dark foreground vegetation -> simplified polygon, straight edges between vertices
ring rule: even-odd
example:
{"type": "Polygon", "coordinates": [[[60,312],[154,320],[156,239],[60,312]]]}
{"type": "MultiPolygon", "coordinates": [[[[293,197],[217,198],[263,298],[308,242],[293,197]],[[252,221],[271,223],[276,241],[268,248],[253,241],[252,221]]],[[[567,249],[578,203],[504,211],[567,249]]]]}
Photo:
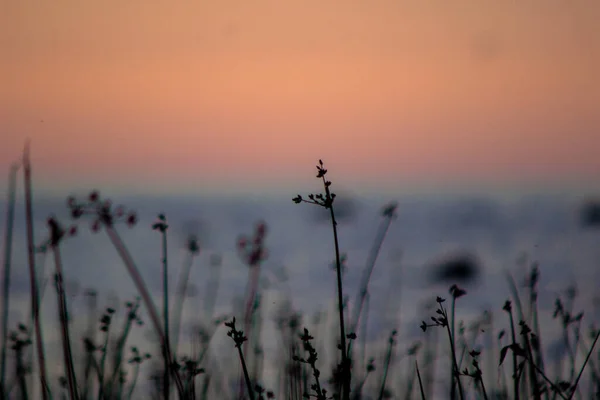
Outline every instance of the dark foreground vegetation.
{"type": "Polygon", "coordinates": [[[118,229],[135,227],[138,221],[135,210],[115,205],[95,190],[84,198],[69,197],[65,202],[74,221],[60,221],[52,215],[47,218],[48,233],[44,241],[35,241],[33,232],[32,172],[28,146],[20,163],[10,168],[8,191],[3,268],[0,380],[0,399],[128,399],[132,398],[211,399],[389,399],[592,399],[600,399],[600,352],[596,349],[600,330],[584,322],[584,314],[575,308],[576,290],[556,299],[553,317],[563,336],[564,357],[549,363],[544,350],[537,295],[540,270],[536,264],[528,265],[528,279],[523,290],[507,273],[507,301],[467,325],[460,317],[460,304],[468,300],[468,292],[459,286],[473,271],[473,265],[463,259],[440,267],[439,278],[448,284],[449,292],[432,295],[432,307],[421,319],[422,338],[403,351],[398,350],[399,326],[389,332],[383,353],[366,354],[366,330],[369,311],[369,284],[381,247],[396,214],[396,204],[386,205],[358,287],[345,288],[343,284],[344,256],[340,253],[335,195],[325,164],[320,159],[315,172],[322,190],[319,194],[297,195],[292,202],[326,210],[331,228],[334,252],[337,342],[331,344],[337,360],[327,366],[318,355],[325,344],[323,329],[314,329],[292,308],[278,317],[277,325],[282,345],[274,388],[265,384],[261,335],[262,324],[260,276],[261,266],[267,255],[268,225],[259,222],[250,235],[240,237],[234,245],[249,271],[243,310],[224,318],[214,316],[214,291],[219,282],[216,274],[206,286],[203,321],[212,321],[202,329],[193,353],[180,350],[181,322],[191,268],[202,248],[193,234],[187,239],[187,261],[177,275],[177,290],[169,294],[170,267],[167,246],[169,227],[166,214],[159,214],[152,228],[162,243],[157,258],[162,262],[162,303],[159,310],[118,229]],[[88,325],[84,332],[72,332],[61,254],[61,244],[77,232],[77,223],[85,219],[97,233],[108,236],[137,290],[121,314],[113,307],[101,308],[95,291],[86,292],[88,325]],[[30,317],[9,327],[11,269],[16,182],[22,171],[24,184],[30,299],[30,317]],[[56,296],[61,352],[61,360],[48,360],[39,306],[43,296],[56,296]],[[237,361],[226,367],[236,378],[218,368],[208,353],[217,328],[223,326],[236,353],[237,361]],[[131,332],[143,323],[142,314],[146,316],[160,346],[148,354],[129,341],[131,332]],[[53,283],[47,290],[41,282],[35,256],[42,251],[53,259],[53,283]],[[49,372],[48,363],[59,363],[63,372],[58,378],[49,372]],[[142,377],[142,365],[152,363],[152,373],[142,377]],[[405,366],[403,374],[395,367],[401,360],[405,366]],[[348,298],[354,299],[350,308],[348,298]]]}

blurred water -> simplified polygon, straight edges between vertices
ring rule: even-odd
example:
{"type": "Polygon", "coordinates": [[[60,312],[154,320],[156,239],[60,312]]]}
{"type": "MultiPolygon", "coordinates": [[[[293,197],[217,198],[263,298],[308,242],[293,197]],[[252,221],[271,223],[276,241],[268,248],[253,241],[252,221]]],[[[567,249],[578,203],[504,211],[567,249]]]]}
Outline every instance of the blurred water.
{"type": "MultiPolygon", "coordinates": [[[[592,307],[599,281],[600,228],[581,223],[581,197],[531,196],[509,201],[490,198],[431,197],[389,198],[398,202],[398,217],[391,225],[372,276],[370,290],[369,339],[384,339],[393,328],[400,328],[402,345],[419,338],[423,305],[438,295],[448,297],[449,282],[437,283],[430,281],[437,264],[446,262],[448,257],[471,257],[479,273],[472,282],[458,282],[469,294],[459,300],[459,315],[469,318],[489,308],[501,318],[501,307],[510,294],[504,271],[509,270],[520,285],[532,261],[540,262],[539,302],[544,313],[551,314],[556,296],[570,285],[576,284],[578,289],[577,309],[586,309],[586,325],[600,316],[592,307]]],[[[192,270],[190,284],[197,294],[187,300],[182,331],[187,333],[200,317],[210,273],[209,258],[217,254],[222,256],[221,279],[215,301],[217,312],[231,314],[231,304],[244,293],[248,270],[237,253],[236,243],[240,235],[253,235],[255,222],[266,221],[268,228],[266,242],[269,255],[263,266],[266,314],[269,321],[290,297],[292,306],[309,317],[319,310],[331,308],[335,293],[335,272],[330,266],[334,259],[332,232],[327,216],[314,206],[294,203],[288,199],[224,198],[113,198],[115,204],[123,203],[138,213],[140,222],[132,230],[123,225],[118,228],[159,305],[161,290],[160,234],[150,228],[159,212],[165,213],[169,224],[169,243],[172,291],[176,284],[179,268],[185,260],[185,236],[193,233],[199,236],[201,252],[192,270]]],[[[107,305],[115,296],[121,302],[135,297],[135,289],[120,260],[103,232],[90,233],[91,220],[77,220],[79,234],[63,244],[64,271],[69,288],[75,333],[85,325],[86,313],[83,289],[94,288],[99,294],[100,304],[107,305]]],[[[381,221],[382,200],[342,198],[343,216],[339,222],[340,250],[347,255],[345,286],[352,308],[367,256],[381,221]]],[[[19,201],[16,217],[10,315],[12,326],[29,316],[29,293],[23,206],[19,201]]],[[[39,244],[47,237],[46,217],[53,213],[66,225],[71,223],[64,200],[35,200],[35,237],[39,244]]],[[[49,285],[44,295],[43,310],[45,324],[54,324],[54,289],[49,285]]],[[[541,322],[550,335],[558,331],[559,324],[548,318],[541,322]]],[[[266,358],[277,352],[277,340],[269,340],[265,345],[266,358]]],[[[53,265],[48,257],[42,270],[45,277],[49,279],[53,265]]],[[[142,328],[131,339],[145,342],[149,336],[142,328]]],[[[46,341],[58,341],[59,335],[49,328],[46,341]]],[[[138,347],[151,350],[150,343],[138,347]]],[[[60,374],[60,365],[52,370],[60,374]]]]}

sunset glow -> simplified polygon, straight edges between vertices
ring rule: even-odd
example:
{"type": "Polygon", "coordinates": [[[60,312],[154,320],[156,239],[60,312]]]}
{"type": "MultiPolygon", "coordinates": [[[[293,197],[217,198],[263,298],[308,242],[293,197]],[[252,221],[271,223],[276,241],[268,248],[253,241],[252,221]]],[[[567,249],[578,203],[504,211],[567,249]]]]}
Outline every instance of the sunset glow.
{"type": "Polygon", "coordinates": [[[404,184],[543,181],[557,184],[589,181],[600,174],[600,29],[600,2],[595,0],[563,1],[419,1],[415,0],[283,1],[77,1],[46,2],[20,0],[0,4],[0,163],[6,167],[18,158],[26,137],[31,138],[37,181],[45,188],[112,184],[138,190],[151,185],[154,190],[196,187],[267,186],[304,181],[318,158],[325,158],[349,184],[361,184],[375,178],[382,187],[398,187],[404,184]]]}

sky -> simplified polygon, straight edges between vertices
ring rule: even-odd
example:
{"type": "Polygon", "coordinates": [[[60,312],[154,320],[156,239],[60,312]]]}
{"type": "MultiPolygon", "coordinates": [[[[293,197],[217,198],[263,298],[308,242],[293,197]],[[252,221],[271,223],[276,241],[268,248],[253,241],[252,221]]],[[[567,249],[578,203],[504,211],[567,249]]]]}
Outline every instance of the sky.
{"type": "Polygon", "coordinates": [[[600,2],[593,0],[556,1],[406,0],[287,0],[101,1],[0,1],[0,168],[18,159],[26,137],[31,139],[36,188],[61,193],[73,187],[100,187],[136,192],[176,192],[288,190],[311,185],[315,162],[322,157],[335,180],[355,189],[413,190],[431,187],[575,186],[591,185],[600,172],[600,81],[597,74],[600,69],[600,2]]]}

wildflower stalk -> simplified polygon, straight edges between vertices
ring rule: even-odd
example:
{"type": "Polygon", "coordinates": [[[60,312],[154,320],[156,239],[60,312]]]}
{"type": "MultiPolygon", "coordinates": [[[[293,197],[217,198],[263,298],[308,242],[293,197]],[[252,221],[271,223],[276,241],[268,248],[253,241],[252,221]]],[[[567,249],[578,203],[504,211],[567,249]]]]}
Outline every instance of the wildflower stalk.
{"type": "MultiPolygon", "coordinates": [[[[514,400],[519,400],[520,396],[519,387],[519,378],[517,362],[517,356],[513,350],[512,358],[513,362],[513,386],[514,400]]],[[[512,306],[510,301],[506,301],[506,302],[503,308],[509,315],[510,321],[511,331],[511,335],[512,343],[516,345],[516,336],[515,329],[514,320],[512,312],[512,306]]]]}
{"type": "Polygon", "coordinates": [[[131,384],[129,389],[127,398],[130,400],[132,399],[133,395],[137,382],[139,374],[139,370],[140,368],[138,363],[137,362],[134,366],[133,376],[131,384]]]}
{"type": "Polygon", "coordinates": [[[189,275],[194,262],[195,254],[190,253],[189,256],[184,265],[179,280],[175,294],[174,306],[173,307],[173,322],[172,326],[173,330],[172,339],[172,349],[174,355],[176,356],[178,351],[178,346],[180,333],[181,317],[188,285],[189,275]]]}
{"type": "Polygon", "coordinates": [[[321,194],[315,195],[309,194],[309,200],[305,200],[299,195],[292,200],[297,204],[303,202],[320,206],[329,209],[333,232],[335,249],[338,301],[338,307],[340,330],[340,348],[342,357],[342,382],[343,388],[341,396],[343,400],[350,400],[351,377],[350,373],[349,350],[346,345],[346,338],[344,318],[344,302],[342,282],[342,266],[340,254],[337,227],[337,223],[333,206],[335,198],[335,194],[330,191],[331,182],[324,179],[327,171],[324,167],[322,160],[319,160],[319,165],[317,165],[317,178],[322,179],[325,195],[321,194]]]}
{"type": "Polygon", "coordinates": [[[383,374],[378,400],[382,400],[384,397],[386,383],[389,367],[391,361],[393,348],[395,344],[395,337],[397,333],[394,329],[391,334],[389,338],[388,349],[385,360],[385,364],[383,374]]]}
{"type": "Polygon", "coordinates": [[[84,379],[84,386],[82,394],[82,399],[88,399],[88,394],[90,390],[91,382],[91,373],[93,365],[95,361],[94,354],[95,348],[94,344],[96,339],[95,336],[95,325],[97,321],[97,315],[96,311],[97,307],[97,295],[95,291],[91,290],[86,293],[88,300],[88,330],[84,339],[85,359],[85,366],[83,371],[84,379]]]}
{"type": "Polygon", "coordinates": [[[390,226],[395,216],[396,204],[391,204],[384,208],[382,215],[384,218],[380,225],[378,232],[368,257],[365,270],[364,269],[361,281],[361,286],[358,295],[357,307],[355,308],[353,318],[350,325],[350,332],[354,332],[360,321],[360,319],[364,305],[368,292],[368,285],[374,268],[382,246],[390,226]]]}
{"type": "Polygon", "coordinates": [[[170,357],[168,357],[168,349],[170,349],[169,320],[168,284],[168,264],[167,241],[167,233],[168,225],[164,214],[160,214],[158,217],[158,222],[153,225],[153,229],[161,232],[162,242],[163,286],[163,298],[164,338],[163,353],[164,351],[164,370],[163,393],[164,399],[168,400],[170,390],[169,386],[170,366],[170,357]]]}
{"type": "Polygon", "coordinates": [[[127,309],[128,309],[124,324],[120,335],[117,341],[115,352],[115,358],[112,375],[108,383],[108,393],[112,393],[113,388],[118,381],[124,354],[124,349],[134,321],[138,321],[138,325],[142,323],[137,314],[139,307],[139,297],[135,303],[129,302],[127,304],[127,309]]]}
{"type": "MultiPolygon", "coordinates": [[[[139,292],[145,304],[154,328],[161,340],[164,353],[167,360],[172,360],[171,352],[169,348],[166,344],[166,338],[158,313],[147,288],[144,283],[142,278],[132,258],[117,232],[111,225],[106,225],[106,232],[111,242],[121,257],[139,292]]],[[[177,371],[173,369],[171,371],[173,374],[180,397],[183,393],[183,386],[177,371]]]]}
{"type": "Polygon", "coordinates": [[[306,328],[304,328],[304,332],[300,336],[301,342],[302,340],[304,350],[309,353],[307,359],[302,358],[297,356],[293,356],[294,361],[309,365],[312,371],[315,382],[310,388],[317,394],[312,396],[308,393],[304,393],[303,398],[315,397],[318,400],[327,400],[327,391],[321,387],[319,378],[320,376],[320,372],[316,365],[316,361],[318,360],[318,355],[316,349],[312,345],[310,341],[314,339],[306,328]]]}
{"type": "Polygon", "coordinates": [[[30,146],[28,141],[24,150],[23,157],[25,196],[25,203],[27,242],[27,249],[30,278],[31,300],[31,309],[34,322],[34,326],[36,338],[36,346],[41,387],[42,399],[47,400],[50,394],[47,378],[42,330],[39,315],[39,291],[37,281],[35,262],[35,250],[33,226],[32,184],[32,171],[30,159],[30,146]]]}
{"type": "MultiPolygon", "coordinates": [[[[445,325],[448,335],[450,344],[453,367],[454,372],[452,381],[451,382],[451,393],[452,399],[455,395],[454,382],[455,379],[458,385],[460,398],[464,400],[464,396],[461,382],[459,372],[456,355],[454,336],[453,337],[450,327],[450,325],[447,321],[445,325]]],[[[440,301],[440,307],[443,311],[443,316],[448,322],[448,317],[447,312],[442,306],[440,301]]]]}
{"type": "Polygon", "coordinates": [[[60,228],[55,220],[51,219],[48,221],[51,231],[51,241],[56,271],[56,287],[58,299],[59,317],[61,328],[61,334],[63,355],[65,366],[65,370],[69,391],[70,399],[75,400],[79,398],[78,393],[74,368],[70,339],[68,323],[67,308],[64,287],[64,281],[62,269],[62,261],[59,246],[59,242],[64,232],[61,232],[60,228]]]}
{"type": "MultiPolygon", "coordinates": [[[[333,230],[335,246],[336,260],[337,285],[338,287],[338,305],[340,329],[342,358],[343,378],[343,400],[349,400],[350,396],[350,379],[349,362],[347,358],[346,347],[346,340],[344,320],[343,299],[342,276],[337,228],[333,206],[330,206],[330,212],[333,230]]],[[[326,185],[326,187],[329,198],[330,196],[328,188],[326,185]]]]}
{"type": "MultiPolygon", "coordinates": [[[[93,191],[89,197],[89,202],[85,203],[78,203],[74,197],[69,197],[67,204],[71,210],[72,217],[76,219],[84,215],[91,215],[96,218],[92,227],[92,231],[98,231],[100,226],[104,226],[109,239],[121,258],[137,289],[147,309],[154,328],[160,340],[164,355],[169,364],[174,361],[171,355],[171,350],[166,341],[165,331],[159,317],[156,307],[141,275],[124,243],[115,229],[115,222],[125,220],[129,226],[133,226],[137,221],[137,217],[135,213],[130,212],[128,216],[123,219],[124,213],[123,208],[119,207],[113,211],[110,201],[100,202],[98,191],[93,191]]],[[[172,374],[180,397],[183,396],[183,384],[176,368],[169,368],[170,373],[172,374]]]]}
{"type": "MultiPolygon", "coordinates": [[[[26,380],[25,379],[25,374],[26,368],[23,361],[23,346],[17,344],[16,353],[16,364],[15,366],[16,370],[16,374],[20,389],[21,395],[22,400],[27,400],[29,399],[26,380]]],[[[9,398],[9,393],[7,393],[5,398],[9,398]]]]}
{"type": "Polygon", "coordinates": [[[531,330],[528,325],[524,321],[520,321],[521,330],[521,334],[525,346],[525,350],[529,359],[531,360],[529,367],[529,377],[531,385],[532,385],[533,397],[534,400],[541,400],[541,395],[539,386],[537,380],[536,371],[534,367],[533,368],[535,358],[534,357],[532,349],[532,345],[530,339],[531,330]]]}
{"type": "Polygon", "coordinates": [[[235,318],[230,322],[226,322],[225,324],[230,330],[228,334],[234,341],[236,349],[237,348],[243,372],[248,393],[250,400],[254,400],[255,398],[253,389],[242,350],[242,344],[248,340],[244,335],[242,331],[237,330],[235,327],[235,318]]]}
{"type": "MultiPolygon", "coordinates": [[[[237,244],[240,255],[249,268],[249,272],[248,283],[246,291],[246,300],[244,316],[244,331],[248,334],[250,331],[253,335],[257,332],[251,332],[253,318],[255,314],[255,306],[257,298],[261,263],[267,256],[267,252],[264,245],[264,241],[267,231],[267,226],[263,221],[256,225],[254,236],[252,239],[241,237],[237,244]]],[[[251,336],[253,347],[257,342],[259,333],[251,336]]],[[[244,348],[243,351],[248,355],[249,342],[243,344],[244,348]]],[[[241,395],[243,389],[243,381],[240,376],[239,390],[241,395]]]]}
{"type": "Polygon", "coordinates": [[[568,396],[568,400],[571,400],[575,394],[580,380],[583,374],[583,372],[590,358],[594,351],[594,349],[600,337],[600,329],[596,334],[595,338],[589,351],[575,381],[573,385],[572,386],[572,391],[569,397],[568,396]]]}
{"type": "Polygon", "coordinates": [[[114,310],[109,308],[106,313],[103,317],[101,321],[102,325],[101,329],[105,334],[104,343],[102,349],[101,348],[102,354],[100,361],[100,364],[97,369],[99,385],[98,400],[104,400],[105,380],[105,369],[106,359],[108,351],[108,344],[110,335],[110,331],[112,316],[114,310]]]}
{"type": "Polygon", "coordinates": [[[416,359],[415,361],[415,366],[419,384],[421,396],[421,399],[424,400],[426,399],[425,393],[421,377],[418,365],[418,361],[416,359]]]}
{"type": "Polygon", "coordinates": [[[2,320],[2,348],[0,358],[0,398],[6,398],[5,390],[6,386],[6,357],[8,333],[9,294],[10,286],[11,268],[12,254],[13,232],[15,205],[18,164],[14,164],[10,167],[9,176],[8,193],[6,214],[5,229],[4,257],[3,264],[4,269],[3,274],[3,288],[2,297],[3,301],[2,320]]]}
{"type": "MultiPolygon", "coordinates": [[[[455,341],[451,331],[448,312],[443,306],[444,299],[440,297],[437,297],[436,301],[440,307],[435,311],[440,317],[431,317],[434,323],[435,324],[428,324],[424,321],[422,321],[421,328],[425,333],[428,327],[437,326],[446,328],[449,340],[451,351],[451,362],[453,371],[450,392],[450,396],[456,396],[456,392],[454,390],[454,378],[458,386],[460,398],[464,400],[464,395],[462,385],[460,379],[460,373],[457,361],[455,345],[455,341]]],[[[467,292],[453,284],[450,290],[454,300],[455,299],[466,294],[467,292]]]]}

